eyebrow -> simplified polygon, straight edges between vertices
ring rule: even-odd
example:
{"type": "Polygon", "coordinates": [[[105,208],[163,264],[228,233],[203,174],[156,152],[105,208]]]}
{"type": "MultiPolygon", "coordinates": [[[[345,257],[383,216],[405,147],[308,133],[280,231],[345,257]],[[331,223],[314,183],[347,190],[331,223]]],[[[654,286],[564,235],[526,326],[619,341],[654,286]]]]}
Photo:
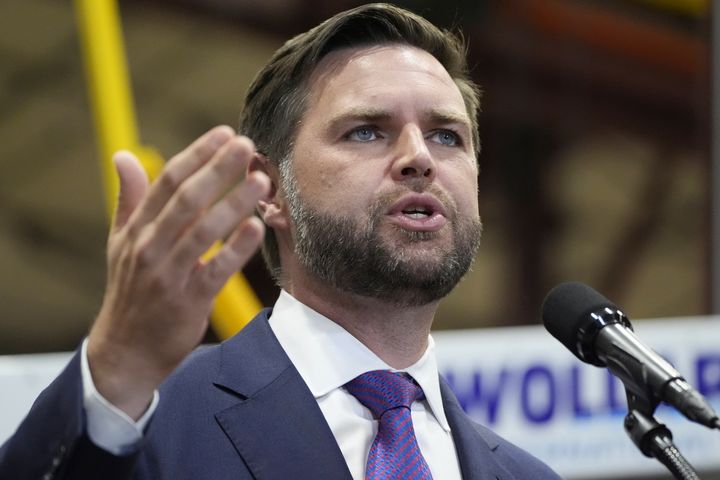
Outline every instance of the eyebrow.
{"type": "Polygon", "coordinates": [[[426,114],[424,119],[434,123],[446,124],[453,123],[464,125],[469,131],[471,123],[466,113],[460,113],[452,109],[433,109],[426,114]]]}
{"type": "Polygon", "coordinates": [[[387,110],[378,108],[366,107],[355,107],[340,113],[330,118],[326,123],[327,126],[331,128],[335,127],[344,123],[355,122],[359,121],[372,123],[392,118],[392,114],[387,110]]]}

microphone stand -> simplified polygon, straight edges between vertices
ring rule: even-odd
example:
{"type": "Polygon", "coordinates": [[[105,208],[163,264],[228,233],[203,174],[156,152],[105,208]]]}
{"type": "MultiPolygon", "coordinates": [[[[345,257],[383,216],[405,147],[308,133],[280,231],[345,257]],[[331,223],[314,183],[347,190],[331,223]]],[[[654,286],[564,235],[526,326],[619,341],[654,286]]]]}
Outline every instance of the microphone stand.
{"type": "Polygon", "coordinates": [[[658,422],[653,416],[654,412],[658,405],[658,401],[649,401],[633,393],[626,389],[629,412],[625,418],[624,423],[625,430],[635,444],[645,456],[658,459],[672,473],[674,478],[680,480],[700,480],[697,473],[673,443],[671,431],[665,425],[658,422]]]}

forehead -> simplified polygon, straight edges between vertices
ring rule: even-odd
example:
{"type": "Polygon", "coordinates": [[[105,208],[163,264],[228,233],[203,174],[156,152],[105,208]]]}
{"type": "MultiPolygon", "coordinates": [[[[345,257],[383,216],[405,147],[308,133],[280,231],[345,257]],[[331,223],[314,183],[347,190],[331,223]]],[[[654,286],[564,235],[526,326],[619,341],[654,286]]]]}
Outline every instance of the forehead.
{"type": "Polygon", "coordinates": [[[465,114],[464,102],[459,89],[446,70],[438,60],[428,52],[408,45],[390,44],[365,47],[346,48],[329,53],[316,67],[309,79],[309,108],[324,106],[325,108],[340,109],[371,105],[386,108],[399,104],[410,102],[417,107],[437,108],[441,104],[444,109],[456,109],[459,114],[465,114]]]}

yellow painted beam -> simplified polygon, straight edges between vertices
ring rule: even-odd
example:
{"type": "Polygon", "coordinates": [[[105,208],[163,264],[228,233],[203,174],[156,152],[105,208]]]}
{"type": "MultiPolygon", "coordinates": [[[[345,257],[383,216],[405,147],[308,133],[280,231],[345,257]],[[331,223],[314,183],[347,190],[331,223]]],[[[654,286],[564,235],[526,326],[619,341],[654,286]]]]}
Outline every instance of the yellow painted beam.
{"type": "Polygon", "coordinates": [[[162,157],[152,149],[140,147],[138,132],[136,127],[135,114],[123,43],[117,3],[115,0],[75,0],[75,6],[86,75],[88,82],[90,98],[105,188],[106,206],[111,214],[114,210],[118,189],[118,180],[111,159],[114,152],[121,149],[129,149],[139,157],[152,179],[162,167],[162,157]]]}
{"type": "MultiPolygon", "coordinates": [[[[119,183],[112,161],[113,152],[123,149],[131,151],[138,156],[151,179],[155,178],[162,168],[164,161],[157,151],[140,143],[121,29],[117,0],[74,0],[76,14],[96,134],[107,207],[110,214],[115,211],[118,193],[119,183]]],[[[216,297],[211,324],[219,338],[224,339],[233,335],[252,319],[262,306],[244,276],[239,273],[232,277],[216,297]]],[[[205,255],[211,255],[220,248],[219,242],[205,255]]]]}

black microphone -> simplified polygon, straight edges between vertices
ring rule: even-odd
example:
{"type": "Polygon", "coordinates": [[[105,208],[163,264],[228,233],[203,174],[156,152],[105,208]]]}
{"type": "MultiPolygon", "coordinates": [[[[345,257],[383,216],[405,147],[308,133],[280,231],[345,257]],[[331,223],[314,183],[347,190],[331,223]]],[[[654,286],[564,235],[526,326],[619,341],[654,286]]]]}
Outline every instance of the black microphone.
{"type": "Polygon", "coordinates": [[[709,403],[682,376],[677,370],[658,354],[643,344],[636,336],[628,319],[620,309],[592,288],[579,282],[567,282],[557,286],[549,292],[543,303],[542,316],[545,328],[583,362],[607,368],[622,381],[628,392],[655,405],[662,401],[674,407],[689,419],[712,428],[720,428],[720,420],[709,403]]]}

